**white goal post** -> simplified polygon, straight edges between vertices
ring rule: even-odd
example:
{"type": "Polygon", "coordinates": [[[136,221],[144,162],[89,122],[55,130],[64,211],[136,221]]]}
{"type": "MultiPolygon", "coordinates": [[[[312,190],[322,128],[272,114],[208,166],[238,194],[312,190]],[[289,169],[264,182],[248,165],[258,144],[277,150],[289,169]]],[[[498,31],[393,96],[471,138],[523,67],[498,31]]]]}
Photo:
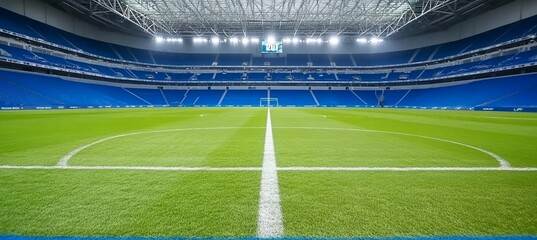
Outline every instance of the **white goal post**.
{"type": "Polygon", "coordinates": [[[278,98],[260,98],[260,106],[264,107],[265,106],[273,106],[278,107],[279,105],[278,98]]]}

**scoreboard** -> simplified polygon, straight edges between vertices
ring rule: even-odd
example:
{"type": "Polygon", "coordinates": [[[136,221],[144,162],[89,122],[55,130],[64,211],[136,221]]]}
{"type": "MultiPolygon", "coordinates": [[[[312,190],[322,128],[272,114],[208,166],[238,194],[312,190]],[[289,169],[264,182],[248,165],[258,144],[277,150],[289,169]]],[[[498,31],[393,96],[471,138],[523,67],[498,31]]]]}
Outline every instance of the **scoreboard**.
{"type": "Polygon", "coordinates": [[[264,53],[282,53],[282,41],[278,41],[272,42],[262,41],[262,47],[261,52],[264,53]]]}

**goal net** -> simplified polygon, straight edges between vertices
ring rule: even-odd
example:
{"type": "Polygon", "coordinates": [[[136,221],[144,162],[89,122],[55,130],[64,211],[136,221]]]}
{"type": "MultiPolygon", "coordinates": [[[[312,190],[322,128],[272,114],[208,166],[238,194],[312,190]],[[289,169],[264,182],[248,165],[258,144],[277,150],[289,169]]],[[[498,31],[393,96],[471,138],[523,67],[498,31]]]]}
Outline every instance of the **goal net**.
{"type": "Polygon", "coordinates": [[[275,107],[279,106],[278,99],[279,98],[260,98],[260,106],[263,107],[271,106],[271,107],[275,106],[275,107]]]}

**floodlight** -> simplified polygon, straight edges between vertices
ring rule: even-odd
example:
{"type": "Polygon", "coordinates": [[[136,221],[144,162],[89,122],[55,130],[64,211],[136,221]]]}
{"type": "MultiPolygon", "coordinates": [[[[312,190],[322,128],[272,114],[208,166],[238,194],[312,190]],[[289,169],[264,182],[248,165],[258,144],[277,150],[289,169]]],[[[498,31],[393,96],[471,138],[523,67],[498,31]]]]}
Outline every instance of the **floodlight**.
{"type": "Polygon", "coordinates": [[[290,43],[291,41],[291,39],[289,38],[283,38],[283,42],[286,43],[290,43]]]}
{"type": "Polygon", "coordinates": [[[211,38],[211,42],[214,44],[219,44],[220,42],[220,38],[218,36],[214,36],[211,38]]]}
{"type": "Polygon", "coordinates": [[[335,36],[331,36],[333,37],[330,37],[329,42],[331,45],[336,45],[338,44],[340,40],[339,37],[335,36]]]}
{"type": "Polygon", "coordinates": [[[253,43],[259,43],[259,38],[254,38],[254,37],[249,40],[253,43]]]}
{"type": "Polygon", "coordinates": [[[240,40],[236,37],[231,37],[230,40],[231,43],[238,43],[239,41],[240,40]]]}
{"type": "Polygon", "coordinates": [[[299,38],[295,37],[293,37],[292,40],[293,43],[295,44],[299,42],[299,38]]]}
{"type": "Polygon", "coordinates": [[[356,41],[357,42],[363,44],[367,43],[367,39],[362,37],[361,38],[357,38],[356,41]]]}
{"type": "Polygon", "coordinates": [[[162,43],[164,40],[164,38],[159,36],[155,38],[155,41],[158,43],[162,43]]]}
{"type": "Polygon", "coordinates": [[[377,44],[383,42],[383,39],[377,38],[378,37],[373,37],[370,39],[370,43],[373,44],[377,44]]]}
{"type": "Polygon", "coordinates": [[[250,40],[248,39],[250,38],[244,37],[242,39],[242,43],[244,44],[248,44],[250,40]]]}
{"type": "Polygon", "coordinates": [[[202,37],[194,37],[193,40],[194,44],[195,43],[207,42],[207,39],[202,37]]]}

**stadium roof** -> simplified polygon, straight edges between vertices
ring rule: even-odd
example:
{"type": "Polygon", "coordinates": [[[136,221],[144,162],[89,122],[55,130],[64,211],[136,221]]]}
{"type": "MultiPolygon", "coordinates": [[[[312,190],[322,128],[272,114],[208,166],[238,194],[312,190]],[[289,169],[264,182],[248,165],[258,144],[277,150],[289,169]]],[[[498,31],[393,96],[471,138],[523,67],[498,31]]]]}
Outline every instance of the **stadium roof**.
{"type": "Polygon", "coordinates": [[[179,36],[183,37],[212,36],[231,37],[254,36],[261,37],[271,34],[291,37],[295,36],[306,37],[332,36],[336,35],[345,38],[356,38],[362,36],[389,37],[394,38],[406,36],[440,28],[509,2],[509,0],[48,0],[66,10],[80,14],[102,25],[114,26],[128,32],[156,36],[179,36]]]}

